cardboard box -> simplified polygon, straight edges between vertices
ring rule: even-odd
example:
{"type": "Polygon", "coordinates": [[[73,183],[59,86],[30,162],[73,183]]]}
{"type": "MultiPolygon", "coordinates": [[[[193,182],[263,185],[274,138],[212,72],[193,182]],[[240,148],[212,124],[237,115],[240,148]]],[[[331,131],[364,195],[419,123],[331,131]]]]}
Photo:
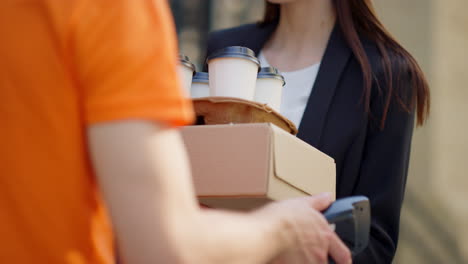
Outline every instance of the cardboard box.
{"type": "Polygon", "coordinates": [[[192,168],[193,179],[197,196],[202,204],[217,208],[238,209],[242,210],[255,208],[273,200],[279,200],[325,192],[335,193],[336,177],[336,170],[334,160],[328,156],[294,136],[271,124],[265,123],[251,124],[193,126],[182,128],[181,132],[187,148],[192,168]]]}

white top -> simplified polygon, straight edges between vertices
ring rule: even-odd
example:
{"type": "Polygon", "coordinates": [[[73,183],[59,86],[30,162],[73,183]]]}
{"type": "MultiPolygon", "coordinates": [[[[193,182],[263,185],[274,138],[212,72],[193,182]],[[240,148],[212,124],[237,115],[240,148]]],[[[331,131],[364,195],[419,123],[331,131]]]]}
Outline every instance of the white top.
{"type": "MultiPolygon", "coordinates": [[[[284,78],[286,83],[283,89],[280,111],[281,114],[290,120],[299,128],[305,109],[313,87],[317,76],[320,65],[320,63],[318,63],[296,71],[288,72],[281,72],[284,78]]],[[[261,51],[258,58],[262,67],[270,67],[270,65],[261,51]]]]}

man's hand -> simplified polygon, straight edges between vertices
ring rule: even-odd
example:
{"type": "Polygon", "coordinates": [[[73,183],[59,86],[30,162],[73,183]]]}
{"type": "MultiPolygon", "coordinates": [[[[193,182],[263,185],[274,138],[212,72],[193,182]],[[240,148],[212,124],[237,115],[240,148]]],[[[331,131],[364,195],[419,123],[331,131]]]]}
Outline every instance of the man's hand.
{"type": "Polygon", "coordinates": [[[284,237],[289,240],[289,245],[288,249],[275,259],[273,263],[277,264],[281,263],[294,264],[328,263],[328,256],[330,256],[335,260],[337,264],[346,264],[352,262],[350,251],[330,227],[326,220],[320,212],[326,209],[331,204],[331,197],[327,194],[314,196],[305,198],[301,198],[270,204],[263,209],[259,213],[270,215],[276,215],[284,219],[284,237]]]}

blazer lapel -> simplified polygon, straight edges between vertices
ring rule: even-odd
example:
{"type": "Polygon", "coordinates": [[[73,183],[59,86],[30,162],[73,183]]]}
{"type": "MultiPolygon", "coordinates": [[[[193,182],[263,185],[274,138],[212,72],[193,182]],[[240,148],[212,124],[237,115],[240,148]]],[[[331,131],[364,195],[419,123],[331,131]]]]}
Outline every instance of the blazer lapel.
{"type": "Polygon", "coordinates": [[[338,25],[336,25],[330,37],[325,53],[323,57],[317,77],[307,104],[299,129],[298,137],[312,145],[319,148],[322,133],[325,125],[327,114],[340,79],[351,54],[351,50],[347,45],[345,40],[338,25]]]}
{"type": "MultiPolygon", "coordinates": [[[[327,114],[337,87],[341,76],[350,57],[351,51],[347,45],[345,40],[338,25],[335,25],[330,37],[325,53],[322,59],[321,65],[304,113],[299,129],[298,137],[316,147],[320,147],[320,142],[326,120],[327,114]]],[[[242,42],[245,46],[251,49],[258,55],[262,48],[276,29],[277,23],[271,23],[262,27],[254,27],[253,32],[248,32],[249,37],[246,37],[242,42]]]]}

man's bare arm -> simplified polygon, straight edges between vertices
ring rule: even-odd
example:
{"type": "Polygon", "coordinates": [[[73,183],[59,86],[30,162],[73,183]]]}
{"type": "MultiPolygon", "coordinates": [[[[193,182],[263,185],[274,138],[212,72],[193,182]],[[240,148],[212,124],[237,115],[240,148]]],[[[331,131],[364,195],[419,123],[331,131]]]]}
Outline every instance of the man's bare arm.
{"type": "MultiPolygon", "coordinates": [[[[124,121],[92,125],[88,131],[89,147],[94,168],[107,205],[110,211],[120,250],[127,263],[265,263],[289,248],[298,244],[297,238],[301,237],[300,225],[295,225],[297,218],[308,222],[305,225],[309,232],[314,231],[315,240],[321,239],[318,235],[329,232],[323,219],[315,215],[316,210],[322,210],[331,202],[327,199],[317,198],[307,201],[294,201],[298,207],[294,209],[294,202],[287,206],[270,206],[255,212],[246,214],[199,209],[192,185],[188,161],[182,141],[177,131],[144,121],[124,121]]],[[[346,257],[347,250],[338,250],[342,255],[346,257]]]]}

